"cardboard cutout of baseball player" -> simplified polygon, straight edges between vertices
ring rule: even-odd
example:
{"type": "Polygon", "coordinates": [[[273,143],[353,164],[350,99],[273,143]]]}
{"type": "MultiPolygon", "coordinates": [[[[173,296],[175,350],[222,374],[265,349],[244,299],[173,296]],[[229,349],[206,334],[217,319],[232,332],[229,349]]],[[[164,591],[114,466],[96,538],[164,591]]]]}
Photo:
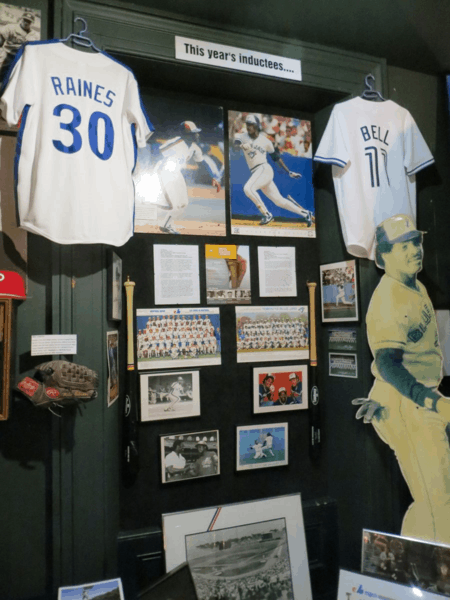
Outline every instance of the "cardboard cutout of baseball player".
{"type": "Polygon", "coordinates": [[[373,294],[366,317],[368,340],[374,358],[372,369],[375,380],[368,399],[353,399],[353,404],[361,405],[356,416],[372,423],[380,438],[393,449],[414,501],[403,518],[402,535],[450,544],[450,447],[445,428],[450,421],[450,398],[443,397],[437,390],[442,377],[442,359],[434,310],[424,285],[417,278],[423,261],[422,233],[415,228],[412,218],[406,215],[397,215],[382,222],[376,229],[375,264],[386,271],[373,294]]]}

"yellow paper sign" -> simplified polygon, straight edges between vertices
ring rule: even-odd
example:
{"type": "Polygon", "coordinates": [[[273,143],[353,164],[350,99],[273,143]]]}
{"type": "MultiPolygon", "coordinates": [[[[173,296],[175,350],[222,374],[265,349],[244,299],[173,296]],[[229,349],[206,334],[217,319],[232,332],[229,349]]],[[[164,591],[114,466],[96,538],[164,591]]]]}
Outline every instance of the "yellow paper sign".
{"type": "Polygon", "coordinates": [[[236,259],[237,253],[237,245],[215,245],[205,244],[205,259],[236,259]]]}

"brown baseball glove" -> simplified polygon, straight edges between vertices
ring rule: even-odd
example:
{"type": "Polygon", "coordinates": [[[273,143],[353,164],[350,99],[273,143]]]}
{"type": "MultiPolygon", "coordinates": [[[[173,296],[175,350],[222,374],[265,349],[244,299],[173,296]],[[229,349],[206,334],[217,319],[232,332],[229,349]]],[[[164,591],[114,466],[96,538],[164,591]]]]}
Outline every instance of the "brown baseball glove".
{"type": "Polygon", "coordinates": [[[61,407],[85,402],[96,399],[99,380],[96,372],[90,368],[63,360],[55,360],[38,365],[34,378],[27,376],[17,384],[17,389],[28,397],[34,405],[40,408],[47,408],[51,410],[54,405],[61,407]]]}
{"type": "Polygon", "coordinates": [[[238,288],[241,284],[247,269],[247,261],[238,254],[237,255],[236,259],[226,259],[226,261],[230,275],[230,280],[232,288],[234,289],[238,288]]]}

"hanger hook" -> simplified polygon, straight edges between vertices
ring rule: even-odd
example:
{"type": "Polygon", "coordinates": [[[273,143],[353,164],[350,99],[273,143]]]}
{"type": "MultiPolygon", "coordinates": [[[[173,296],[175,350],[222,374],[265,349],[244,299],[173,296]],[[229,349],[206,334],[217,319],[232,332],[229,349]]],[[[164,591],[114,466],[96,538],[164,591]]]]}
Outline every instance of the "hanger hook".
{"type": "Polygon", "coordinates": [[[366,77],[365,80],[365,84],[370,91],[374,91],[374,87],[373,87],[372,83],[369,82],[369,79],[373,80],[373,83],[375,83],[375,78],[373,74],[369,73],[366,77]]]}
{"type": "Polygon", "coordinates": [[[81,17],[76,17],[74,21],[75,23],[78,21],[80,21],[84,27],[84,28],[79,31],[78,35],[80,35],[84,34],[87,30],[87,24],[86,20],[81,17]]]}

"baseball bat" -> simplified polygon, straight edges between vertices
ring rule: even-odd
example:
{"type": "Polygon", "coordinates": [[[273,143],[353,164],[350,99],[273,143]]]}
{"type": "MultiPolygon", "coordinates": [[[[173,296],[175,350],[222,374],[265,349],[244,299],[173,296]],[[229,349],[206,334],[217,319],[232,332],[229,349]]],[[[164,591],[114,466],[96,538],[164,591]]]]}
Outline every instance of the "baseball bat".
{"type": "Polygon", "coordinates": [[[310,390],[309,416],[310,438],[310,456],[313,460],[319,458],[321,451],[321,424],[319,391],[317,377],[317,363],[316,323],[315,302],[315,293],[317,284],[314,282],[307,282],[309,294],[309,308],[310,312],[309,316],[310,326],[310,390]]]}
{"type": "Polygon", "coordinates": [[[135,368],[134,341],[134,317],[133,300],[135,283],[130,281],[129,275],[124,285],[126,294],[127,336],[127,358],[126,391],[123,418],[123,478],[125,485],[133,485],[139,470],[138,436],[137,417],[136,387],[135,368]]]}

